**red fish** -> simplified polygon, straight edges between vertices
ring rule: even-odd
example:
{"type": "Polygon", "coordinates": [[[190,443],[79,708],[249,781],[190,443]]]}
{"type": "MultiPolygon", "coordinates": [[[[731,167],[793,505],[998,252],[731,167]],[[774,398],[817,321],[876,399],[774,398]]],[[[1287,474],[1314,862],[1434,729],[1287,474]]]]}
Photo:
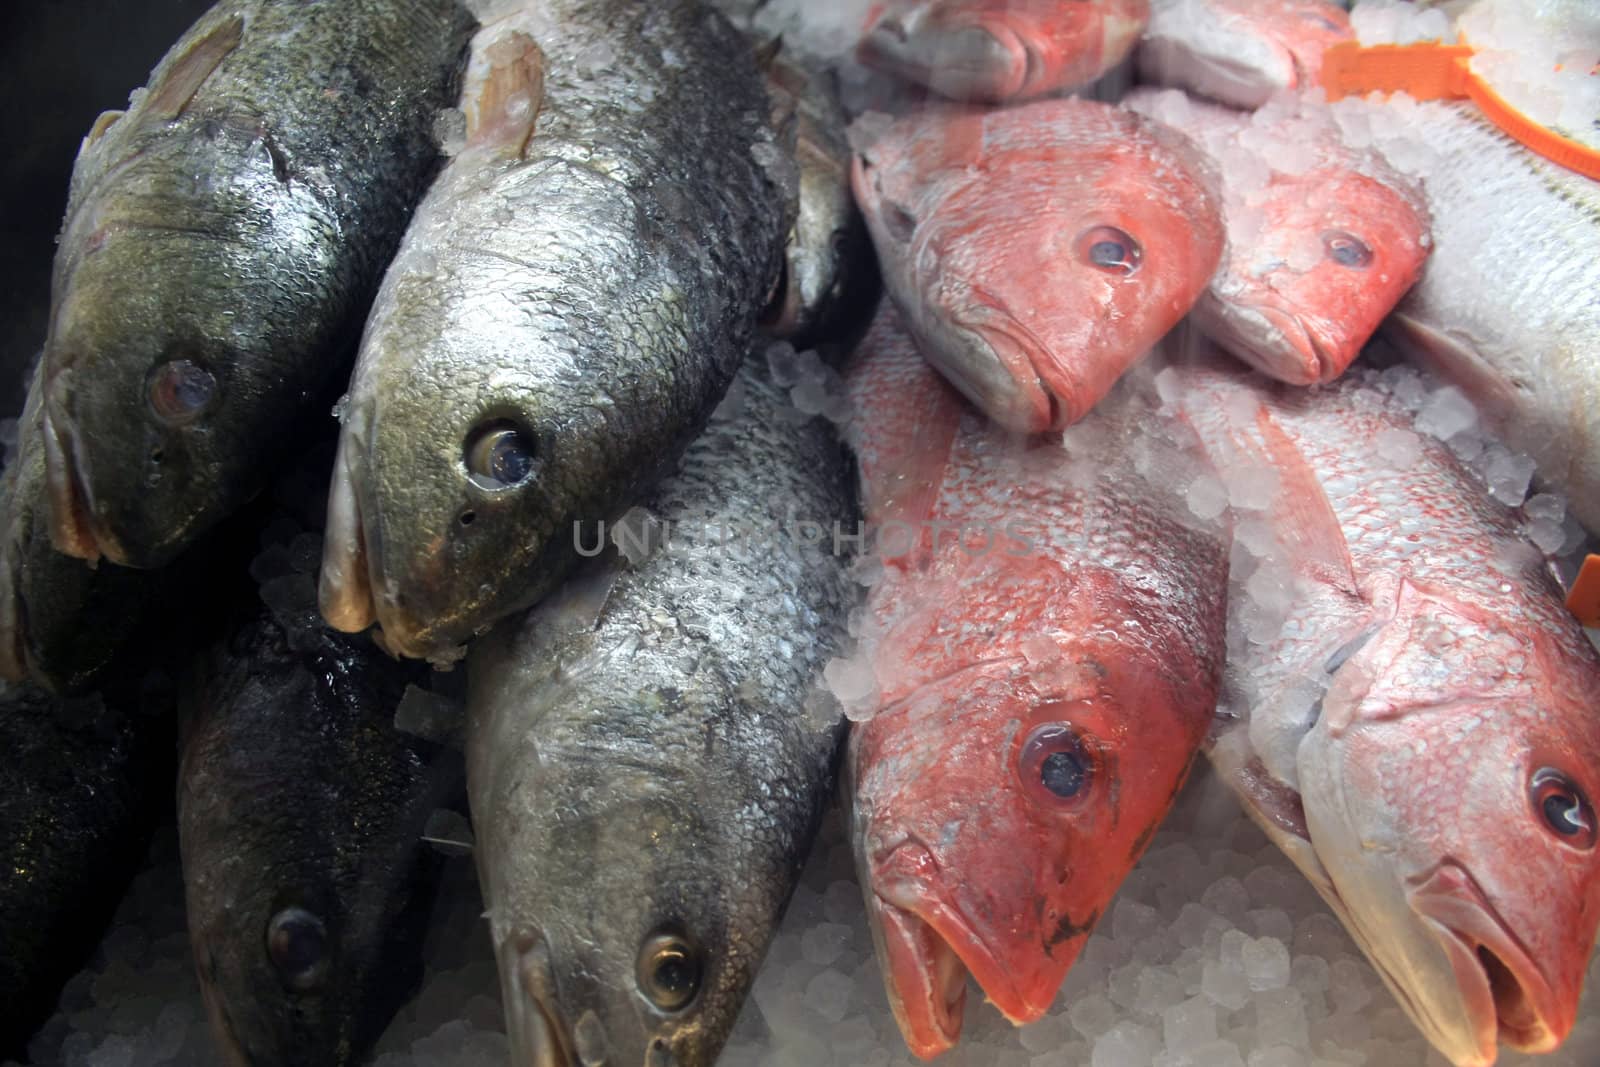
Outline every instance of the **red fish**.
{"type": "Polygon", "coordinates": [[[1091,83],[1127,56],[1148,22],[1151,0],[894,0],[873,10],[858,52],[862,61],[958,100],[1005,102],[1051,94],[1091,83]]]}
{"type": "Polygon", "coordinates": [[[1143,91],[1132,94],[1124,103],[1189,135],[1211,155],[1221,175],[1229,247],[1222,265],[1192,314],[1201,331],[1253,367],[1281,381],[1304,385],[1329,381],[1341,375],[1420,275],[1430,249],[1429,215],[1419,188],[1383,162],[1376,153],[1349,150],[1325,109],[1285,99],[1250,116],[1187,99],[1180,93],[1143,91]]]}
{"type": "Polygon", "coordinates": [[[1323,53],[1330,45],[1355,38],[1347,13],[1330,0],[1153,0],[1149,25],[1137,55],[1141,77],[1158,84],[1187,89],[1202,96],[1239,107],[1256,108],[1280,91],[1319,85],[1323,53]]]}
{"type": "Polygon", "coordinates": [[[895,121],[862,120],[853,132],[859,150],[852,179],[883,268],[885,283],[924,355],[989,416],[1009,428],[1026,432],[1058,430],[1081,419],[1127,369],[1188,311],[1216,270],[1223,248],[1223,225],[1209,167],[1189,140],[1128,111],[1092,101],[1054,98],[996,111],[946,106],[895,121]]]}
{"type": "Polygon", "coordinates": [[[1044,1014],[1083,944],[1170,805],[1212,718],[1221,668],[1227,556],[1222,531],[1199,520],[1151,478],[1192,465],[1128,385],[1068,435],[1023,439],[1005,433],[972,409],[922,361],[887,301],[847,373],[855,414],[846,431],[859,457],[866,513],[877,534],[885,572],[872,589],[860,657],[876,679],[849,748],[854,843],[871,926],[895,1015],[912,1052],[930,1058],[958,1041],[968,971],[1005,1017],[1020,1025],[1044,1014]]]}
{"type": "MultiPolygon", "coordinates": [[[[1410,413],[1376,387],[1350,378],[1315,393],[1266,388],[1258,380],[1207,370],[1182,377],[1183,405],[1214,459],[1269,490],[1259,501],[1274,544],[1257,546],[1270,580],[1246,577],[1250,589],[1292,588],[1276,618],[1255,619],[1229,664],[1232,726],[1218,731],[1210,756],[1264,828],[1317,886],[1427,1038],[1458,1067],[1493,1064],[1499,1042],[1524,1051],[1550,1051],[1572,1027],[1600,916],[1600,864],[1593,799],[1600,788],[1600,663],[1515,512],[1495,502],[1444,444],[1416,433],[1410,413]]],[[[1235,612],[1262,611],[1257,599],[1238,596],[1235,612]]]]}

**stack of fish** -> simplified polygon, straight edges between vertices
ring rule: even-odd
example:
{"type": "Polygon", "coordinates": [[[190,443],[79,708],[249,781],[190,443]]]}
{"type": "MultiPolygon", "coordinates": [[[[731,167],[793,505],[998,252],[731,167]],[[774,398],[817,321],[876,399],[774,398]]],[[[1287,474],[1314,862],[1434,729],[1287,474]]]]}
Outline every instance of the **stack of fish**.
{"type": "Polygon", "coordinates": [[[1353,362],[1389,323],[1399,346],[1467,389],[1514,446],[1600,526],[1594,337],[1595,185],[1512,146],[1462,106],[1355,100],[1328,107],[1316,91],[1326,47],[1355,36],[1340,7],[1319,0],[899,0],[876,6],[862,27],[858,59],[887,78],[850,122],[823,63],[757,31],[759,8],[688,0],[227,0],[188,31],[121,112],[106,112],[82,142],[55,267],[47,337],[0,500],[0,731],[28,753],[0,783],[0,836],[18,862],[0,888],[0,922],[26,932],[0,974],[20,1007],[0,1028],[0,1053],[25,1056],[29,1039],[129,881],[172,776],[193,956],[215,1039],[229,1062],[269,1066],[361,1063],[422,976],[422,944],[443,863],[429,843],[445,826],[474,854],[514,1061],[710,1064],[738,1021],[837,781],[889,1009],[918,1057],[954,1048],[970,977],[1012,1024],[1039,1020],[1203,754],[1331,907],[1427,1039],[1456,1065],[1492,1063],[1500,1045],[1546,1052],[1572,1028],[1600,921],[1600,658],[1565,607],[1547,563],[1568,539],[1519,511],[1533,464],[1456,438],[1449,412],[1423,410],[1353,362]],[[1558,259],[1477,248],[1493,197],[1509,197],[1558,245],[1558,259]]]}

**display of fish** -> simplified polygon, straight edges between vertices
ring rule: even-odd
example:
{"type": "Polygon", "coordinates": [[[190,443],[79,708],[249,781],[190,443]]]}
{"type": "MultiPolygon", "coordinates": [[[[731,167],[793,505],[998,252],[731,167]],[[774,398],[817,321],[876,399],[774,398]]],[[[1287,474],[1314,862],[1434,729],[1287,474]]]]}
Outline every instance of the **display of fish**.
{"type": "Polygon", "coordinates": [[[1417,433],[1408,410],[1369,383],[1347,381],[1311,394],[1282,389],[1239,374],[1199,369],[1176,382],[1185,410],[1215,461],[1257,489],[1250,551],[1262,558],[1254,572],[1236,574],[1227,694],[1209,754],[1264,830],[1313,882],[1430,1042],[1457,1066],[1493,1064],[1498,1042],[1526,1051],[1551,1051],[1571,1030],[1600,915],[1600,865],[1592,800],[1600,786],[1600,660],[1564,604],[1541,551],[1525,539],[1519,514],[1497,503],[1443,443],[1417,433]]]}
{"type": "Polygon", "coordinates": [[[872,589],[856,673],[870,670],[848,756],[858,873],[893,1010],[912,1052],[930,1058],[958,1041],[968,972],[1005,1017],[1019,1025],[1042,1016],[1086,940],[1168,809],[1211,723],[1222,672],[1228,552],[1222,526],[1193,516],[1183,488],[1203,472],[1133,382],[1126,382],[1066,436],[1019,440],[970,409],[922,360],[887,304],[854,358],[846,379],[856,413],[847,435],[858,453],[868,525],[876,529],[885,572],[872,589]]]}
{"type": "Polygon", "coordinates": [[[466,142],[429,192],[379,295],[353,378],[331,491],[321,605],[331,624],[352,631],[379,622],[387,646],[405,655],[447,660],[465,640],[552,590],[574,561],[572,522],[598,520],[631,502],[693,439],[732,380],[751,332],[781,275],[785,193],[776,178],[794,173],[774,139],[763,78],[753,47],[720,15],[696,0],[643,5],[619,0],[557,0],[516,6],[475,37],[463,97],[466,142]]]}
{"type": "Polygon", "coordinates": [[[285,1067],[335,1067],[364,1063],[371,1047],[421,978],[423,939],[444,857],[422,839],[425,823],[435,810],[460,801],[464,775],[460,754],[398,731],[394,723],[404,687],[419,672],[384,655],[367,639],[328,632],[316,615],[314,577],[300,572],[271,580],[301,585],[299,599],[274,594],[275,610],[252,609],[233,622],[226,637],[198,659],[184,692],[178,799],[179,832],[189,929],[198,978],[218,1045],[227,1064],[285,1067]]]}
{"type": "Polygon", "coordinates": [[[1083,418],[1119,377],[1189,310],[1217,268],[1225,241],[1219,203],[1209,166],[1190,141],[1134,113],[1092,101],[1059,98],[994,111],[942,106],[894,121],[871,117],[858,121],[854,185],[878,253],[886,285],[923,354],[984,412],[1009,429],[1031,432],[1062,428],[1083,418]]]}
{"type": "Polygon", "coordinates": [[[711,1065],[725,1042],[794,885],[830,789],[843,723],[836,704],[819,690],[823,668],[839,646],[856,589],[832,540],[833,523],[855,530],[848,462],[828,423],[798,417],[755,356],[739,375],[726,406],[647,500],[650,522],[614,528],[620,547],[638,561],[644,548],[628,532],[656,543],[655,553],[625,569],[614,553],[598,560],[524,619],[510,620],[474,644],[469,661],[468,775],[481,881],[498,963],[514,1064],[711,1065]]]}
{"type": "Polygon", "coordinates": [[[6,756],[0,764],[0,852],[6,860],[0,882],[0,976],[0,1059],[23,1058],[28,1037],[50,1014],[63,985],[93,952],[123,893],[141,864],[170,782],[170,717],[141,707],[137,694],[119,694],[108,703],[99,695],[63,703],[32,687],[0,683],[0,744],[6,756]]]}
{"type": "Polygon", "coordinates": [[[1600,529],[1600,301],[1600,185],[1530,152],[1490,125],[1468,105],[1425,102],[1400,121],[1382,114],[1390,105],[1351,99],[1335,108],[1342,120],[1378,133],[1377,144],[1396,163],[1421,176],[1432,216],[1434,250],[1419,282],[1390,319],[1386,331],[1409,355],[1465,389],[1483,416],[1510,446],[1535,458],[1541,476],[1565,492],[1571,512],[1591,529],[1600,529]]]}
{"type": "Polygon", "coordinates": [[[1191,315],[1200,330],[1246,363],[1278,380],[1304,385],[1330,381],[1343,373],[1421,273],[1430,249],[1429,218],[1420,187],[1386,164],[1377,153],[1348,148],[1333,117],[1320,105],[1287,97],[1250,115],[1187,98],[1179,91],[1137,90],[1123,104],[1188,135],[1211,156],[1221,177],[1228,246],[1221,266],[1191,315]]]}
{"type": "Polygon", "coordinates": [[[1311,88],[1319,85],[1323,52],[1332,44],[1355,39],[1348,14],[1332,0],[1152,0],[1149,24],[1136,55],[1141,77],[1150,82],[1181,89],[1240,108],[1257,108],[1278,91],[1311,88]]]}
{"type": "Polygon", "coordinates": [[[1149,21],[1151,0],[890,0],[875,9],[858,50],[862,61],[916,82],[952,99],[1000,103],[1057,93],[1091,83],[1127,57],[1149,21]]]}
{"type": "Polygon", "coordinates": [[[162,565],[258,491],[307,425],[324,416],[347,372],[351,350],[379,279],[439,158],[431,132],[437,111],[453,102],[456,70],[473,21],[455,0],[240,0],[213,7],[170,51],[124,112],[105,112],[86,137],[78,159],[54,270],[49,334],[43,360],[45,441],[53,541],[66,554],[144,568],[162,565]]]}

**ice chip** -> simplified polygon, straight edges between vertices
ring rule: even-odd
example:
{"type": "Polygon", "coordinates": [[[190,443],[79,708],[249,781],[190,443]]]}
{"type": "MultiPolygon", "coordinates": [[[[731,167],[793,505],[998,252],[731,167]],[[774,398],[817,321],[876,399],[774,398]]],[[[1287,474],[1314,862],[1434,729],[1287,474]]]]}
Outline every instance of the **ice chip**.
{"type": "Polygon", "coordinates": [[[1374,446],[1378,455],[1391,466],[1397,469],[1406,470],[1413,467],[1422,454],[1422,443],[1415,432],[1396,427],[1392,427],[1379,432],[1374,440],[1374,446]]]}
{"type": "Polygon", "coordinates": [[[1241,960],[1252,991],[1260,991],[1280,988],[1288,983],[1291,966],[1289,952],[1283,942],[1273,938],[1262,937],[1249,940],[1241,948],[1241,960]]]}
{"type": "Polygon", "coordinates": [[[836,923],[824,922],[806,930],[801,938],[802,956],[807,962],[823,967],[831,966],[841,955],[849,943],[852,932],[850,927],[836,923]]]}
{"type": "Polygon", "coordinates": [[[1210,999],[1200,996],[1191,998],[1165,1009],[1162,1013],[1163,1036],[1167,1049],[1174,1053],[1181,1053],[1216,1039],[1218,1035],[1216,1006],[1210,999]]]}
{"type": "Polygon", "coordinates": [[[1532,458],[1522,454],[1507,453],[1493,457],[1484,473],[1491,495],[1500,502],[1512,507],[1520,506],[1526,496],[1535,468],[1532,458]]]}
{"type": "Polygon", "coordinates": [[[1095,993],[1075,1001],[1067,1012],[1068,1020],[1073,1029],[1087,1039],[1096,1040],[1109,1031],[1116,1024],[1120,1014],[1115,1006],[1103,995],[1095,993]]]}
{"type": "Polygon", "coordinates": [[[1149,1067],[1160,1046],[1153,1031],[1130,1021],[1123,1021],[1101,1034],[1094,1042],[1089,1067],[1149,1067]]]}
{"type": "Polygon", "coordinates": [[[463,713],[459,705],[443,696],[410,683],[406,688],[396,711],[393,725],[397,730],[435,743],[450,744],[455,742],[462,726],[463,713]]]}
{"type": "Polygon", "coordinates": [[[835,1023],[843,1019],[857,996],[855,982],[851,976],[835,970],[824,970],[811,979],[804,989],[804,1003],[823,1018],[835,1023]]]}
{"type": "Polygon", "coordinates": [[[1453,386],[1447,386],[1432,393],[1422,405],[1417,416],[1416,426],[1419,431],[1446,441],[1477,424],[1477,411],[1465,393],[1453,386]]]}
{"type": "Polygon", "coordinates": [[[1203,475],[1192,482],[1188,487],[1185,498],[1189,510],[1197,517],[1203,520],[1215,519],[1223,513],[1228,503],[1228,493],[1222,483],[1215,478],[1208,475],[1203,475]]]}
{"type": "Polygon", "coordinates": [[[1248,978],[1241,964],[1208,959],[1204,965],[1202,976],[1202,993],[1212,1002],[1231,1011],[1240,1009],[1249,1003],[1251,992],[1248,978]]]}
{"type": "Polygon", "coordinates": [[[463,111],[455,108],[447,108],[439,111],[434,118],[433,133],[442,153],[448,156],[458,155],[466,146],[467,134],[467,118],[463,111]]]}

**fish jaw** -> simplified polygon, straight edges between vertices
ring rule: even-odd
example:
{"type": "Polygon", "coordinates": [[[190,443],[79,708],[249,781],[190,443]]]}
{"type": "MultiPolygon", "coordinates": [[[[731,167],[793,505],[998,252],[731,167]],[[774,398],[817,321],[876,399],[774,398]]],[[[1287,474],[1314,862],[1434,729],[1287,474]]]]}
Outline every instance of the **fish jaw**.
{"type": "Polygon", "coordinates": [[[549,967],[549,952],[542,939],[523,934],[510,937],[497,947],[497,960],[500,973],[512,1067],[576,1067],[576,1061],[568,1056],[560,1013],[552,1010],[553,979],[549,967]]]}
{"type": "Polygon", "coordinates": [[[1297,385],[1308,385],[1331,380],[1341,374],[1360,349],[1331,351],[1324,340],[1318,337],[1303,319],[1290,310],[1271,302],[1232,301],[1219,297],[1214,285],[1195,307],[1195,317],[1201,331],[1248,365],[1278,380],[1297,385]]]}
{"type": "Polygon", "coordinates": [[[364,631],[377,620],[377,610],[372,591],[360,506],[355,489],[356,481],[349,464],[351,434],[341,435],[330,485],[324,541],[324,552],[319,579],[319,605],[325,621],[336,630],[352,633],[364,631]]]}
{"type": "Polygon", "coordinates": [[[1412,909],[1428,924],[1436,928],[1452,970],[1476,1040],[1478,1063],[1493,1064],[1498,1041],[1524,1052],[1548,1052],[1559,1046],[1573,1027],[1582,976],[1581,969],[1570,989],[1559,989],[1526,950],[1465,868],[1451,860],[1444,860],[1432,873],[1413,881],[1407,893],[1412,909]]]}
{"type": "Polygon", "coordinates": [[[1010,98],[1022,90],[1030,66],[1027,48],[1010,27],[985,20],[960,19],[958,7],[953,20],[948,4],[924,2],[903,10],[885,10],[869,25],[857,50],[863,63],[929,87],[951,99],[997,102],[1010,98]]]}
{"type": "Polygon", "coordinates": [[[125,554],[119,551],[114,539],[107,537],[94,520],[92,501],[81,467],[75,460],[75,450],[72,439],[62,433],[47,402],[41,423],[45,455],[47,497],[49,505],[51,542],[63,554],[93,562],[104,556],[118,563],[126,563],[125,554]]]}

